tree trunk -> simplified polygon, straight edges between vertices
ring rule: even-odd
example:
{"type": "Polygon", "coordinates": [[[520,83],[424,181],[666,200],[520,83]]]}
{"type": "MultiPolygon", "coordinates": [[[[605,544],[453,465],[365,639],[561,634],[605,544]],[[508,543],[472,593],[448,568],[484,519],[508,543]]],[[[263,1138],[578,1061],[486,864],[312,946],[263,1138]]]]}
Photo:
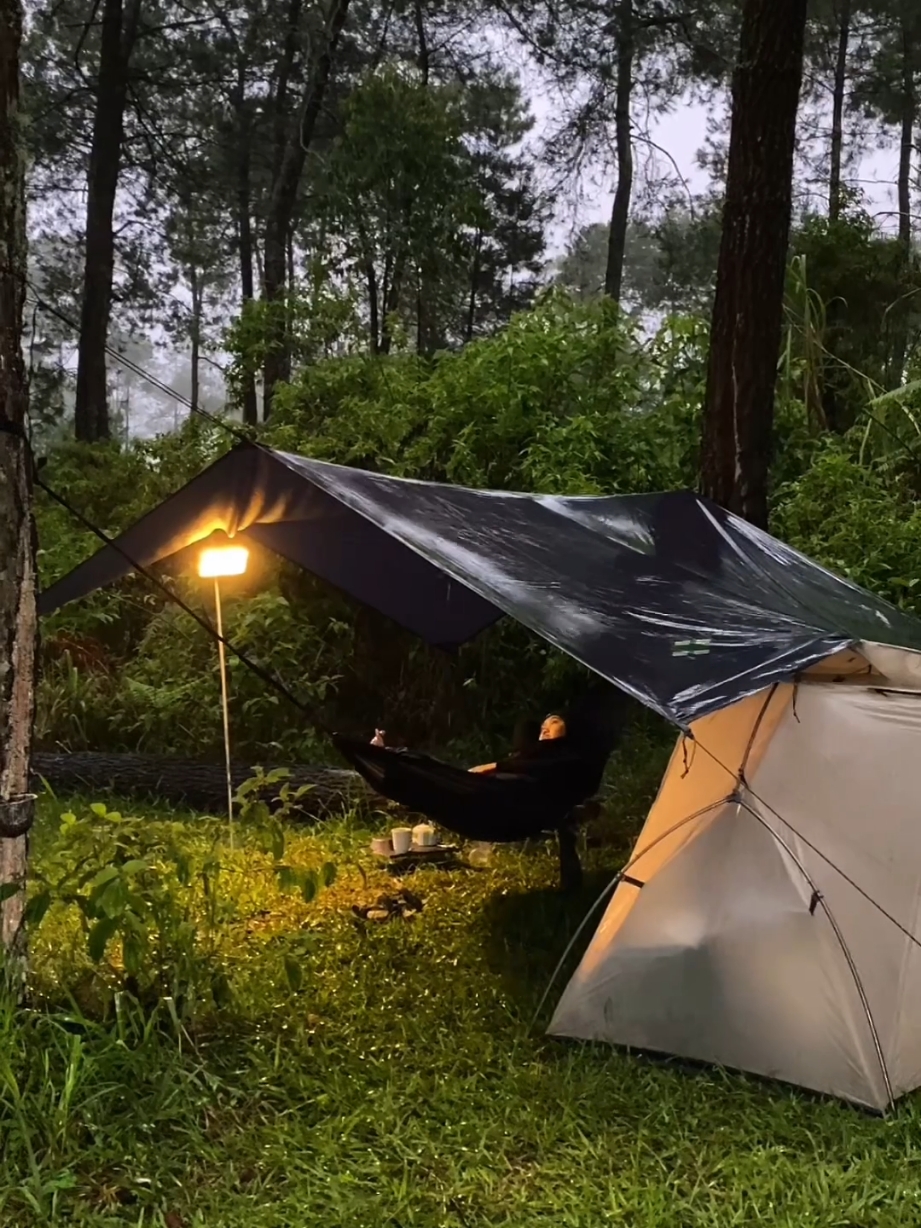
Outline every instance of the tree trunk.
{"type": "MultiPolygon", "coordinates": [[[[848,57],[851,22],[851,0],[841,0],[838,15],[838,36],[832,95],[833,104],[830,155],[829,200],[828,210],[830,222],[835,223],[840,219],[842,208],[843,119],[847,79],[848,57]]],[[[826,305],[825,343],[827,352],[822,359],[821,392],[821,412],[827,428],[835,432],[842,430],[840,401],[838,394],[841,366],[833,356],[845,304],[839,296],[834,296],[826,305]]]]}
{"type": "Polygon", "coordinates": [[[376,271],[372,260],[368,260],[365,266],[369,311],[369,330],[370,350],[372,355],[378,355],[380,351],[379,297],[376,271]]]}
{"type": "Polygon", "coordinates": [[[841,182],[843,135],[843,118],[847,73],[851,9],[851,0],[842,0],[839,14],[838,40],[833,87],[833,104],[830,161],[829,198],[829,217],[831,221],[838,221],[841,211],[841,182]]]}
{"type": "Polygon", "coordinates": [[[192,312],[190,332],[191,350],[190,397],[190,413],[197,413],[199,409],[200,393],[201,330],[204,291],[203,272],[192,265],[188,272],[192,301],[192,312]]]}
{"type": "Polygon", "coordinates": [[[394,255],[392,271],[385,284],[379,330],[380,339],[379,346],[379,353],[386,356],[391,352],[392,342],[392,319],[399,309],[403,291],[403,286],[407,261],[405,245],[394,255]]]}
{"type": "Polygon", "coordinates": [[[333,61],[348,12],[350,0],[330,0],[324,39],[293,124],[289,126],[283,152],[272,187],[267,209],[263,256],[263,293],[271,312],[268,322],[268,340],[264,368],[264,418],[270,417],[276,384],[290,379],[290,354],[288,333],[284,310],[284,295],[286,279],[286,241],[291,228],[303,169],[332,72],[333,61]]]}
{"type": "Polygon", "coordinates": [[[807,0],[746,0],[743,10],[738,64],[734,74],[726,192],[713,314],[703,419],[701,482],[703,494],[762,528],[768,524],[767,492],[775,390],[792,201],[792,180],[796,121],[802,74],[807,0]]]}
{"type": "MultiPolygon", "coordinates": [[[[901,134],[897,189],[898,201],[898,237],[903,268],[907,276],[912,257],[911,181],[914,127],[917,107],[915,84],[915,52],[913,32],[907,18],[903,16],[901,26],[902,55],[900,100],[901,118],[901,134]]],[[[890,388],[899,387],[903,381],[908,338],[910,303],[905,299],[893,309],[893,347],[887,383],[890,388]]]]}
{"type": "Polygon", "coordinates": [[[140,0],[128,0],[128,7],[123,9],[123,0],[103,0],[103,7],[95,110],[87,180],[84,276],[75,401],[75,431],[77,440],[92,442],[109,437],[106,352],[110,319],[114,260],[114,211],[121,158],[129,63],[137,31],[140,0]]]}
{"type": "MultiPolygon", "coordinates": [[[[20,0],[0,0],[0,820],[10,813],[4,805],[21,797],[28,791],[34,700],[37,627],[35,596],[35,545],[31,506],[31,466],[26,431],[28,393],[22,351],[23,312],[26,274],[25,161],[19,106],[19,65],[23,15],[20,0]]],[[[28,834],[0,837],[0,886],[15,883],[25,885],[28,834]]],[[[24,890],[0,903],[0,941],[6,950],[22,951],[24,890]]]]}
{"type": "MultiPolygon", "coordinates": [[[[213,813],[226,811],[226,766],[164,756],[83,752],[62,754],[37,751],[33,757],[33,771],[59,793],[113,793],[120,797],[152,798],[213,813]]],[[[321,817],[351,806],[373,804],[377,796],[354,771],[334,768],[297,765],[268,765],[266,771],[271,772],[274,766],[286,766],[291,774],[288,783],[293,791],[305,784],[310,788],[295,809],[300,818],[321,817]]],[[[252,768],[248,764],[235,762],[230,767],[235,789],[253,776],[252,768]]]]}
{"type": "Polygon", "coordinates": [[[293,296],[295,285],[295,242],[293,228],[289,231],[286,243],[286,289],[289,294],[293,296]]]}
{"type": "MultiPolygon", "coordinates": [[[[246,62],[242,57],[238,63],[238,76],[234,100],[239,134],[237,169],[237,215],[236,219],[242,306],[244,312],[255,297],[251,191],[251,170],[252,128],[245,95],[246,81],[246,62]]],[[[258,421],[258,408],[255,378],[252,373],[245,373],[242,383],[242,410],[244,423],[255,426],[258,421]]]]}
{"type": "Polygon", "coordinates": [[[631,121],[631,105],[633,82],[634,36],[633,0],[621,0],[618,11],[617,32],[617,77],[615,107],[615,133],[618,174],[610,221],[605,279],[605,295],[618,303],[621,297],[626,241],[634,172],[631,121]]]}
{"type": "Polygon", "coordinates": [[[464,340],[468,345],[473,339],[475,328],[480,275],[481,257],[483,238],[482,232],[477,228],[473,244],[473,255],[471,263],[468,301],[464,340]]]}

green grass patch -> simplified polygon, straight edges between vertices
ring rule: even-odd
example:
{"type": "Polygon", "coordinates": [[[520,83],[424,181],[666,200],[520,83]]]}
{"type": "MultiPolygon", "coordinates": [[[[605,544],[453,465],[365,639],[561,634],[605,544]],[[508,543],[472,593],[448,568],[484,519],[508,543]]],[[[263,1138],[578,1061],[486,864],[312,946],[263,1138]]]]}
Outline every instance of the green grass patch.
{"type": "MultiPolygon", "coordinates": [[[[455,1228],[772,1226],[788,1228],[890,1228],[921,1223],[921,1122],[915,1097],[885,1121],[775,1085],[713,1070],[691,1071],[602,1048],[552,1041],[528,1026],[550,973],[597,886],[618,863],[651,768],[613,779],[620,819],[606,828],[611,839],[591,852],[584,898],[564,899],[555,890],[557,867],[552,847],[499,853],[486,869],[417,872],[408,883],[425,904],[417,918],[378,924],[360,922],[351,910],[396,887],[366,852],[369,832],[352,819],[288,834],[285,863],[305,872],[333,861],[339,876],[310,903],[280,882],[258,831],[241,825],[232,855],[222,844],[224,823],[150,812],[148,821],[177,837],[194,867],[187,895],[202,929],[189,957],[227,973],[228,1000],[139,1006],[126,994],[117,941],[97,964],[90,960],[76,908],[54,904],[33,937],[33,1002],[0,1010],[0,1225],[20,1228],[56,1223],[91,1228],[455,1228]],[[219,905],[209,916],[194,869],[220,852],[219,905]]],[[[60,805],[45,802],[34,847],[37,871],[61,861],[60,805]]]]}

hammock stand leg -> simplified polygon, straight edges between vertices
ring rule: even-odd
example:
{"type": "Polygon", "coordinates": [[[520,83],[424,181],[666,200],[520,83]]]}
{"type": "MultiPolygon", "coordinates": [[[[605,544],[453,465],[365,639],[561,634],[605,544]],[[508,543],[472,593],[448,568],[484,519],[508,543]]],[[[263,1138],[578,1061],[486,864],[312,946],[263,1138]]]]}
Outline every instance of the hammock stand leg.
{"type": "Polygon", "coordinates": [[[560,826],[557,831],[559,854],[560,876],[560,889],[564,892],[577,891],[581,888],[583,879],[581,863],[579,858],[577,846],[577,824],[571,817],[568,822],[560,826]]]}

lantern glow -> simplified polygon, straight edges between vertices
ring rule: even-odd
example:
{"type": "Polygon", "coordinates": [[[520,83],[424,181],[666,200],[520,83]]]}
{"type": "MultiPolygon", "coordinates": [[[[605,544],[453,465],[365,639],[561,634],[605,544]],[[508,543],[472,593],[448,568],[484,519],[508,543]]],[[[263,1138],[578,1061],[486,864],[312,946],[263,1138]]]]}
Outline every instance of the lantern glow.
{"type": "Polygon", "coordinates": [[[201,578],[216,579],[226,577],[243,575],[247,569],[249,552],[245,546],[224,546],[203,549],[199,558],[198,573],[201,578]]]}

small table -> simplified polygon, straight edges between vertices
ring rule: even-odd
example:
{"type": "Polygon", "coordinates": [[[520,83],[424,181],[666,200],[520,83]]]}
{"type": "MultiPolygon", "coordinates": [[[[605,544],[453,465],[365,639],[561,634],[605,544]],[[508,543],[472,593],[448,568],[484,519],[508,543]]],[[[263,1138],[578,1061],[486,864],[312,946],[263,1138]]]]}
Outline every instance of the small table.
{"type": "Polygon", "coordinates": [[[431,846],[413,846],[405,853],[398,854],[392,851],[386,854],[374,854],[379,860],[388,864],[393,872],[412,870],[421,865],[451,865],[456,863],[461,847],[455,844],[439,844],[431,846]]]}

